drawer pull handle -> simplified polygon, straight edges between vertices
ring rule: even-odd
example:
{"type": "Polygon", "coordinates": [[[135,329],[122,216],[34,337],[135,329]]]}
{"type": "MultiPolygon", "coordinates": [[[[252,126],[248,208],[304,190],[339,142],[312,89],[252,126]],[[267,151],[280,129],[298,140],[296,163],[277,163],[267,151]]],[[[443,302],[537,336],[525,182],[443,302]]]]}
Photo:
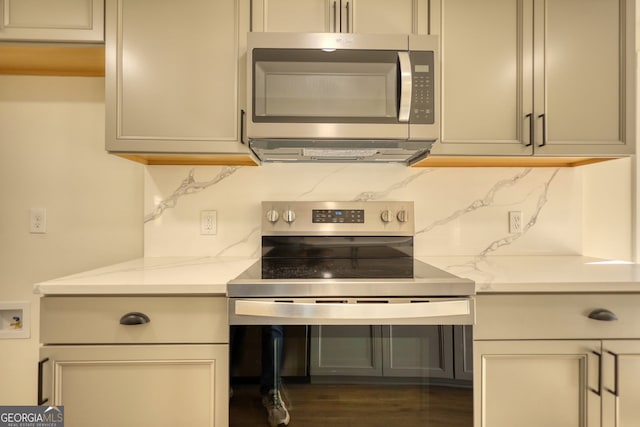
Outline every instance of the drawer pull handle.
{"type": "Polygon", "coordinates": [[[150,318],[146,314],[138,312],[131,312],[124,315],[120,318],[120,325],[140,325],[145,324],[150,322],[150,318]]]}
{"type": "Polygon", "coordinates": [[[588,315],[589,318],[600,321],[614,321],[618,320],[617,316],[612,312],[606,309],[597,309],[593,311],[588,315]]]}

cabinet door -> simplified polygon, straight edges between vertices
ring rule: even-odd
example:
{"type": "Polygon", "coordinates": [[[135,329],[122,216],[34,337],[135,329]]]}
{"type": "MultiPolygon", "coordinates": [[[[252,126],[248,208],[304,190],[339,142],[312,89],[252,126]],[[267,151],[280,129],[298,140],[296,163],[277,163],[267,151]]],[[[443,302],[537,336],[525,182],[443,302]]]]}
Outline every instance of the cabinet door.
{"type": "Polygon", "coordinates": [[[640,384],[638,380],[640,376],[640,340],[631,340],[629,341],[604,341],[603,346],[603,427],[630,427],[638,425],[640,418],[640,384]]]}
{"type": "Polygon", "coordinates": [[[253,2],[253,18],[252,31],[277,32],[334,32],[336,21],[339,27],[340,0],[299,0],[295,1],[285,0],[262,0],[253,2]]]}
{"type": "Polygon", "coordinates": [[[598,378],[599,364],[598,357],[591,351],[600,351],[600,341],[474,341],[474,415],[476,427],[589,427],[600,426],[600,398],[590,389],[599,390],[598,378]]]}
{"type": "Polygon", "coordinates": [[[178,3],[167,0],[107,0],[106,19],[106,119],[107,150],[115,152],[232,153],[247,153],[246,147],[239,142],[240,118],[246,91],[244,82],[246,43],[249,15],[248,0],[188,0],[178,3]]]}
{"type": "Polygon", "coordinates": [[[428,0],[395,0],[391,3],[387,0],[342,0],[341,27],[342,32],[394,34],[428,34],[428,0]]]}
{"type": "Polygon", "coordinates": [[[65,406],[65,427],[110,427],[117,426],[172,427],[181,425],[199,427],[228,427],[228,345],[208,345],[146,346],[65,346],[45,347],[41,348],[41,359],[47,358],[45,374],[50,373],[51,378],[44,378],[44,384],[53,384],[44,392],[50,404],[65,406]]]}
{"type": "Polygon", "coordinates": [[[253,31],[286,32],[324,32],[398,34],[428,34],[428,0],[395,0],[391,2],[384,0],[301,0],[293,2],[284,0],[264,0],[253,2],[253,31]]]}
{"type": "Polygon", "coordinates": [[[104,0],[0,0],[0,40],[39,41],[101,42],[104,40],[104,0]]]}
{"type": "Polygon", "coordinates": [[[533,5],[532,0],[493,0],[489,2],[481,2],[474,0],[440,0],[431,2],[431,32],[440,36],[441,50],[441,139],[432,149],[432,154],[449,155],[515,155],[532,154],[530,131],[532,124],[533,95],[532,76],[532,22],[533,5]]]}
{"type": "Polygon", "coordinates": [[[454,341],[454,378],[458,380],[467,380],[471,381],[473,378],[473,327],[470,325],[457,325],[453,327],[454,341]]]}
{"type": "Polygon", "coordinates": [[[424,378],[444,378],[453,379],[453,337],[452,326],[395,325],[383,327],[383,376],[390,376],[424,378]]]}
{"type": "Polygon", "coordinates": [[[310,362],[310,376],[382,376],[381,325],[323,325],[311,327],[310,362]]]}
{"type": "Polygon", "coordinates": [[[536,0],[536,89],[536,152],[544,154],[599,154],[603,155],[633,153],[634,130],[635,58],[633,33],[635,12],[633,1],[621,0],[574,0],[550,1],[536,0]]]}

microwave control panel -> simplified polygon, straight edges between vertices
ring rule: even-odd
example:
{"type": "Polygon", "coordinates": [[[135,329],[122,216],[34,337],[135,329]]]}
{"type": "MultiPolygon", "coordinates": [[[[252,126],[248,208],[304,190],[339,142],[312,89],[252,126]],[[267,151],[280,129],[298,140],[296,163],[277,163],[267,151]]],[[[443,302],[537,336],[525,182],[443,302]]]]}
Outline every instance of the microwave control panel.
{"type": "Polygon", "coordinates": [[[411,109],[409,122],[412,124],[434,124],[435,120],[434,103],[435,93],[434,80],[434,52],[430,51],[410,51],[410,57],[413,74],[412,83],[412,92],[411,109]]]}

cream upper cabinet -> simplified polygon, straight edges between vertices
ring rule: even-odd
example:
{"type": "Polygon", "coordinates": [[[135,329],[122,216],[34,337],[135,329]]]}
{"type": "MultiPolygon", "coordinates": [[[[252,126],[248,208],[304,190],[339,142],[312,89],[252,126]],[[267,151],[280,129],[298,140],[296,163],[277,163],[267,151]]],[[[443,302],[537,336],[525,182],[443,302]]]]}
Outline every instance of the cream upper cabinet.
{"type": "Polygon", "coordinates": [[[599,156],[632,154],[634,150],[635,130],[635,69],[634,28],[635,6],[633,0],[595,0],[587,2],[579,0],[548,1],[542,0],[493,0],[482,2],[470,0],[439,0],[431,2],[431,33],[440,35],[441,45],[442,122],[441,141],[434,146],[432,154],[453,155],[590,155],[599,156]]]}
{"type": "Polygon", "coordinates": [[[122,153],[209,153],[244,154],[249,151],[241,142],[241,127],[245,102],[246,34],[248,30],[250,13],[248,0],[188,0],[178,3],[167,0],[106,0],[106,146],[108,151],[122,153]]]}
{"type": "Polygon", "coordinates": [[[92,42],[104,42],[104,0],[0,0],[0,41],[92,42]]]}
{"type": "Polygon", "coordinates": [[[320,32],[365,33],[428,34],[428,0],[395,0],[391,2],[384,0],[301,0],[293,2],[284,0],[256,0],[253,5],[253,31],[284,32],[320,32]]]}

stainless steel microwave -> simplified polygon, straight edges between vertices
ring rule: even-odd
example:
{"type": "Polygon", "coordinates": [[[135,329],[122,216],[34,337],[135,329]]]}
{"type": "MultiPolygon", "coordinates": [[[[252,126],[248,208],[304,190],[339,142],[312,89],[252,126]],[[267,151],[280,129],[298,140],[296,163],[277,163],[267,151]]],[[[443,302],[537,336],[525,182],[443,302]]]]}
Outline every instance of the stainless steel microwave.
{"type": "Polygon", "coordinates": [[[439,69],[438,40],[436,36],[312,33],[248,33],[248,100],[246,129],[249,145],[261,161],[357,161],[414,163],[426,156],[439,134],[439,69]]]}

